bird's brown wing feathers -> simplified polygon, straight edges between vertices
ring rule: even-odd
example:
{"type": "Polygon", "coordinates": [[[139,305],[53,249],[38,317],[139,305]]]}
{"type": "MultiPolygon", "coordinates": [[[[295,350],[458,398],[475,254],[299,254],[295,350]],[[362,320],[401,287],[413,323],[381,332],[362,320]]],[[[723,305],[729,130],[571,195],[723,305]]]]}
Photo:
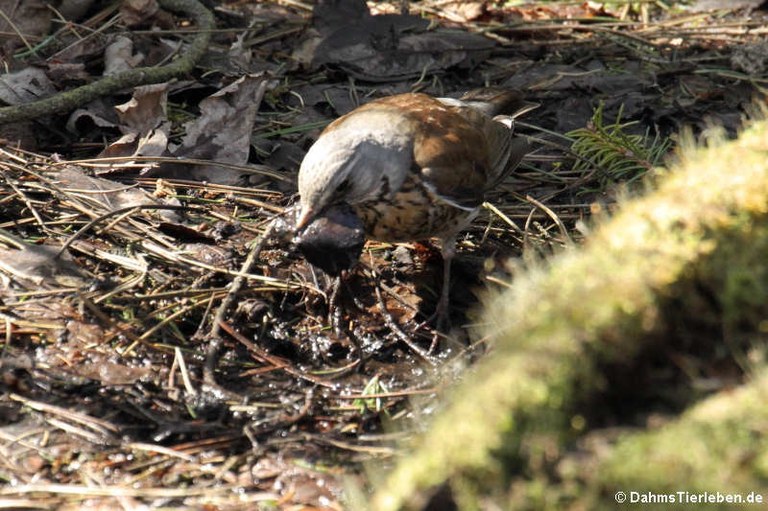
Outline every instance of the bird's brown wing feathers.
{"type": "Polygon", "coordinates": [[[444,110],[436,109],[433,113],[434,122],[420,125],[414,141],[414,162],[421,172],[422,179],[439,195],[461,207],[476,208],[482,201],[487,182],[492,175],[493,162],[489,150],[487,137],[474,118],[482,116],[473,112],[471,116],[456,115],[458,109],[451,107],[444,110]]]}
{"type": "Polygon", "coordinates": [[[530,145],[526,138],[514,135],[511,129],[496,121],[492,121],[492,126],[488,130],[489,147],[492,148],[490,152],[493,159],[492,167],[492,172],[486,184],[486,191],[495,187],[517,168],[523,158],[530,150],[530,145]]]}
{"type": "Polygon", "coordinates": [[[528,145],[524,138],[513,136],[512,130],[503,123],[492,119],[473,108],[452,106],[448,108],[452,125],[462,124],[462,138],[455,137],[450,133],[444,133],[432,125],[423,125],[417,136],[414,153],[415,163],[422,168],[422,175],[438,194],[462,207],[474,208],[482,204],[486,192],[505,178],[519,163],[528,150],[528,145]]]}
{"type": "MultiPolygon", "coordinates": [[[[424,94],[412,93],[377,99],[357,109],[354,113],[358,115],[368,110],[390,111],[395,115],[401,115],[412,118],[414,171],[419,172],[424,183],[447,201],[461,208],[474,209],[484,201],[485,192],[502,180],[518,165],[528,147],[523,138],[513,136],[510,128],[492,119],[479,108],[448,103],[424,94]]],[[[344,116],[330,125],[325,131],[331,131],[348,116],[344,116]]],[[[518,97],[506,93],[498,96],[518,97]]]]}

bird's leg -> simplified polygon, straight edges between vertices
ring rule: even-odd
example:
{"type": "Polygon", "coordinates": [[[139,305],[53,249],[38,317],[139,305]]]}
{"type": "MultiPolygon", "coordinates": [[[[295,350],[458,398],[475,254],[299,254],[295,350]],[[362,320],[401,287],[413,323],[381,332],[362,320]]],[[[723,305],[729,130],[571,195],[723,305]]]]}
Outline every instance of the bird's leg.
{"type": "Polygon", "coordinates": [[[339,304],[339,297],[342,286],[342,281],[345,272],[342,273],[334,278],[328,300],[328,322],[333,328],[338,335],[342,332],[341,324],[342,316],[341,306],[339,304]]]}
{"type": "Polygon", "coordinates": [[[455,254],[455,238],[441,239],[441,253],[443,260],[443,279],[440,296],[434,313],[416,327],[416,332],[428,324],[434,325],[432,346],[430,346],[429,353],[433,352],[437,345],[439,338],[438,332],[447,332],[450,328],[449,306],[450,286],[450,269],[452,260],[455,254]]]}
{"type": "Polygon", "coordinates": [[[332,281],[327,301],[328,309],[328,322],[335,330],[338,335],[342,332],[341,323],[345,311],[343,306],[340,302],[341,295],[345,293],[345,297],[351,300],[353,305],[360,311],[364,311],[365,307],[354,293],[350,287],[351,275],[350,270],[342,270],[337,277],[331,277],[332,281]]]}
{"type": "MultiPolygon", "coordinates": [[[[346,336],[354,347],[357,355],[357,362],[352,367],[361,367],[364,363],[364,355],[360,341],[348,327],[343,322],[343,314],[342,305],[339,304],[339,298],[342,292],[346,289],[348,295],[351,294],[348,286],[349,274],[348,270],[342,270],[340,274],[333,278],[332,288],[328,298],[328,323],[331,327],[337,336],[346,336]]],[[[359,306],[358,300],[353,298],[354,305],[359,306]]]]}
{"type": "Polygon", "coordinates": [[[440,297],[435,311],[437,329],[441,331],[447,331],[450,327],[449,307],[450,285],[451,262],[455,254],[455,250],[456,240],[453,238],[442,240],[441,247],[441,252],[443,260],[443,279],[440,297]]]}

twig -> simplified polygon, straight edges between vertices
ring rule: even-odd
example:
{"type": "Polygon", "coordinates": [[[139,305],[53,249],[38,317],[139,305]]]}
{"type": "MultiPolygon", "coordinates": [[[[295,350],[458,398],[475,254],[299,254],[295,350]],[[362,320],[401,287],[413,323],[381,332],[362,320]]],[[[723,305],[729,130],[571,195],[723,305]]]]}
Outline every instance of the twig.
{"type": "Polygon", "coordinates": [[[385,322],[392,332],[415,353],[432,366],[436,365],[434,359],[425,351],[413,342],[410,338],[396,323],[387,309],[381,293],[380,286],[376,285],[374,287],[376,293],[378,304],[385,322]]]}
{"type": "Polygon", "coordinates": [[[81,228],[65,242],[54,258],[59,258],[71,245],[75,241],[91,228],[109,218],[127,213],[144,209],[179,210],[183,211],[185,210],[196,209],[192,206],[165,205],[155,204],[146,204],[144,205],[136,205],[117,209],[109,212],[96,218],[89,222],[81,228]]]}
{"type": "Polygon", "coordinates": [[[208,335],[209,345],[206,351],[206,359],[203,373],[205,384],[220,390],[220,388],[215,379],[215,370],[222,341],[221,330],[228,312],[239,292],[246,280],[244,275],[250,273],[250,269],[258,258],[266,242],[271,236],[275,229],[277,216],[264,233],[253,246],[241,268],[240,274],[234,278],[228,293],[220,305],[213,320],[212,328],[208,335]]]}

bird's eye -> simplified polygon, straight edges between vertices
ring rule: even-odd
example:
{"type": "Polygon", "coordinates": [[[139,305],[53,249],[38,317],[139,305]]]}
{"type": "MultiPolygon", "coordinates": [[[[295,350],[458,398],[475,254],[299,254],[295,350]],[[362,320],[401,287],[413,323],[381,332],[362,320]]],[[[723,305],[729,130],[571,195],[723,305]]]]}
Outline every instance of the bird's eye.
{"type": "Polygon", "coordinates": [[[336,194],[342,194],[344,193],[349,189],[350,183],[349,179],[345,179],[340,183],[336,189],[336,194]]]}

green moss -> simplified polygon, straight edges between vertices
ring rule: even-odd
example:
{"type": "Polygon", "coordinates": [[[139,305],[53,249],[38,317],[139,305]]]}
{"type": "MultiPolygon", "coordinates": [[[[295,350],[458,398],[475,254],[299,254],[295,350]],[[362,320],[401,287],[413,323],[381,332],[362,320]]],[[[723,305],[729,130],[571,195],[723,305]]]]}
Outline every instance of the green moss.
{"type": "MultiPolygon", "coordinates": [[[[609,505],[616,491],[634,491],[658,494],[673,494],[678,491],[746,494],[766,488],[768,484],[764,457],[768,449],[768,408],[765,403],[768,392],[768,373],[764,369],[757,378],[738,390],[722,393],[706,400],[681,416],[679,420],[658,430],[627,435],[619,441],[608,458],[601,463],[590,489],[591,504],[609,505]]],[[[728,509],[733,507],[723,503],[706,509],[728,509]]],[[[691,503],[677,502],[680,508],[690,507],[691,503]]],[[[768,502],[768,495],[762,497],[768,502]]]]}
{"type": "MultiPolygon", "coordinates": [[[[675,343],[675,326],[701,312],[706,303],[710,313],[697,320],[710,336],[704,343],[722,342],[719,334],[748,336],[768,314],[768,123],[758,122],[734,142],[712,143],[710,147],[686,151],[673,171],[659,174],[657,188],[646,196],[625,202],[614,217],[597,229],[583,247],[565,253],[519,277],[509,291],[488,301],[486,313],[487,334],[495,340],[495,351],[473,369],[462,384],[448,398],[450,402],[373,498],[372,509],[385,510],[421,507],[434,489],[446,482],[452,483],[464,509],[471,509],[485,497],[497,501],[510,487],[513,500],[523,495],[542,508],[556,508],[564,502],[592,495],[597,506],[607,505],[600,495],[630,481],[632,474],[655,472],[657,463],[663,476],[649,475],[648,485],[689,481],[692,489],[717,480],[718,471],[701,480],[697,465],[719,460],[727,467],[736,462],[725,448],[705,450],[712,436],[725,447],[730,441],[748,450],[754,447],[749,434],[728,436],[726,426],[707,426],[703,421],[686,434],[652,435],[619,445],[631,461],[606,464],[593,494],[584,489],[583,480],[554,482],[546,474],[567,449],[576,434],[571,419],[581,404],[600,394],[605,382],[601,368],[610,363],[627,363],[656,346],[675,343]],[[693,461],[674,469],[689,453],[693,461]]],[[[753,483],[755,474],[764,473],[765,461],[760,457],[734,484],[753,483]]]]}

